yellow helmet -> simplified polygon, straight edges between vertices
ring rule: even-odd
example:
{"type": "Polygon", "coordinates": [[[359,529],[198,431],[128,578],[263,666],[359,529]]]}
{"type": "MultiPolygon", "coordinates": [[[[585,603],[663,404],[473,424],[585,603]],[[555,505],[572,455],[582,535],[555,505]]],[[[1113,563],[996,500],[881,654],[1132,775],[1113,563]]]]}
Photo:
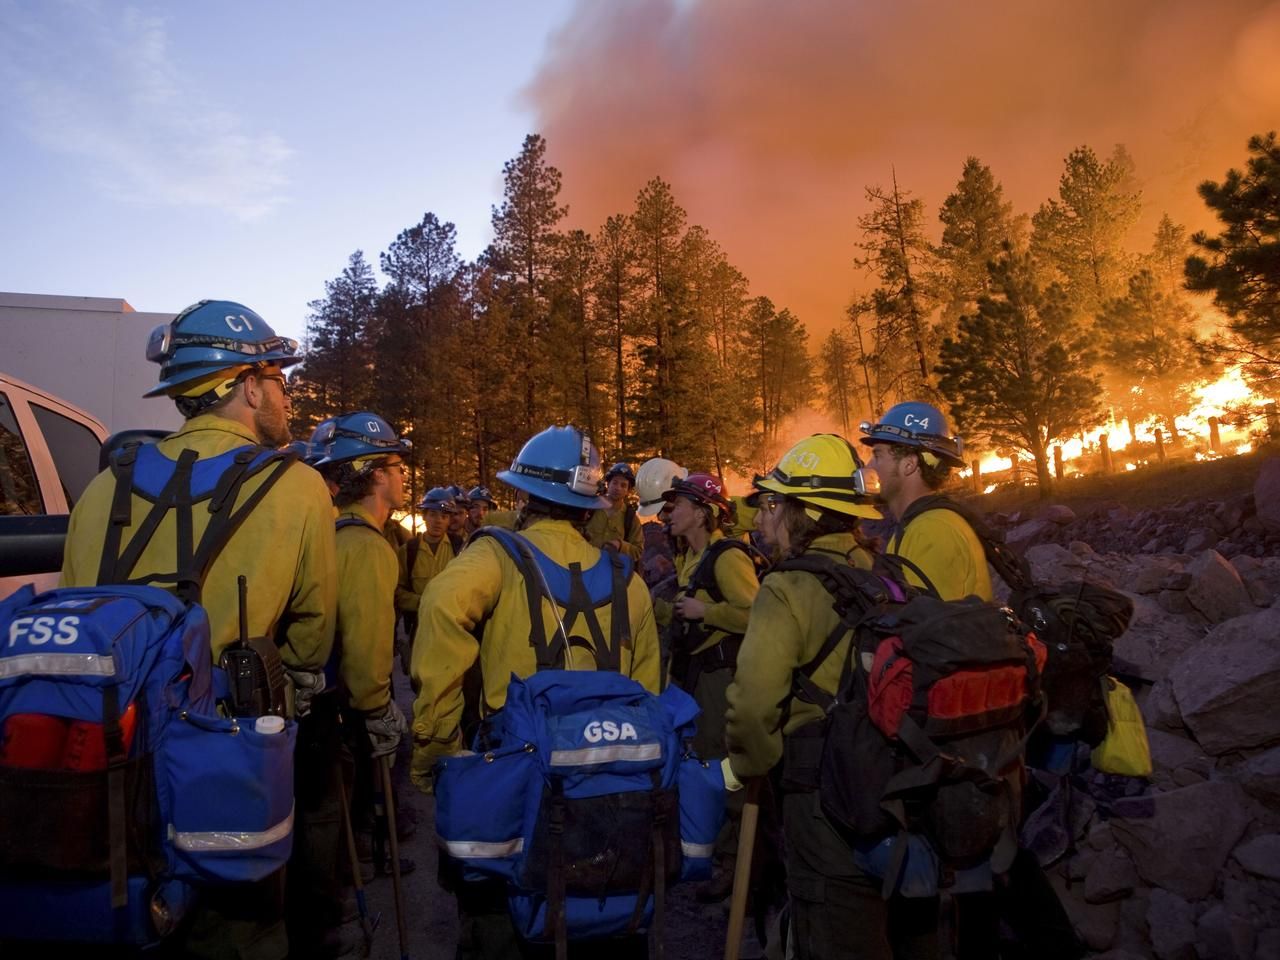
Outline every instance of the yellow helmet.
{"type": "Polygon", "coordinates": [[[875,473],[864,466],[850,443],[837,434],[815,434],[796,443],[767,475],[755,477],[754,483],[758,490],[782,494],[819,508],[845,515],[879,520],[883,516],[870,502],[879,491],[879,481],[875,473]]]}

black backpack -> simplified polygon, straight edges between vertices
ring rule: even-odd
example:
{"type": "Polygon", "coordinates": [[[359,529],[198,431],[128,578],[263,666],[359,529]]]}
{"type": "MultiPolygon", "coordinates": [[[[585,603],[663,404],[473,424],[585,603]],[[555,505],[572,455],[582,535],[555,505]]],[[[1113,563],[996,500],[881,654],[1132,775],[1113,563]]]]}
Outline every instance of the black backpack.
{"type": "MultiPolygon", "coordinates": [[[[726,668],[735,668],[743,634],[729,634],[714,647],[694,653],[706,640],[709,633],[703,622],[674,617],[666,633],[671,657],[670,675],[675,683],[691,695],[702,672],[726,668]]],[[[769,570],[769,561],[758,548],[739,539],[726,537],[708,545],[688,584],[676,590],[676,598],[693,596],[698,590],[705,590],[716,604],[725,600],[716,580],[715,567],[720,556],[731,550],[741,550],[751,559],[759,580],[769,570]]]]}
{"type": "Polygon", "coordinates": [[[816,786],[824,815],[851,846],[864,869],[882,878],[885,897],[900,891],[908,850],[927,839],[933,883],[946,883],[950,872],[988,862],[997,874],[1008,869],[1016,852],[1026,741],[1042,713],[1040,677],[1046,654],[1041,644],[1008,611],[974,597],[952,602],[908,586],[892,564],[867,571],[812,553],[780,563],[775,571],[801,571],[816,577],[830,594],[840,620],[815,657],[795,672],[793,695],[824,708],[826,715],[816,786]],[[824,692],[810,679],[845,637],[853,635],[834,697],[824,692]]]}
{"type": "Polygon", "coordinates": [[[1002,538],[970,510],[945,495],[933,495],[914,502],[897,524],[902,532],[913,519],[930,510],[947,509],[963,517],[981,541],[987,561],[1011,589],[1009,605],[1047,647],[1048,657],[1042,684],[1048,706],[1046,727],[1053,735],[1076,738],[1094,747],[1106,736],[1108,725],[1105,688],[1106,678],[1112,669],[1114,644],[1127,628],[1134,612],[1132,601],[1122,593],[1090,579],[1055,584],[1038,584],[1032,578],[1028,561],[1005,544],[1002,538]]]}

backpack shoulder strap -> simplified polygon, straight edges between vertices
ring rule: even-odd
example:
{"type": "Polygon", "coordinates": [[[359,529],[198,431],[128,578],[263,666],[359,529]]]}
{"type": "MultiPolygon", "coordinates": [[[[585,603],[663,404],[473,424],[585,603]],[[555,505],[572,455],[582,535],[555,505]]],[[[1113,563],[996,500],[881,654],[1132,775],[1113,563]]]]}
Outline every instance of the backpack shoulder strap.
{"type": "Polygon", "coordinates": [[[549,588],[544,586],[545,580],[531,546],[526,539],[516,532],[493,526],[485,526],[476,531],[472,538],[473,542],[482,538],[491,538],[497,541],[512,560],[521,574],[525,587],[530,616],[530,635],[529,642],[534,651],[538,671],[556,668],[558,659],[563,660],[563,651],[556,649],[548,642],[542,611],[542,600],[544,593],[554,606],[556,601],[549,588]]]}
{"type": "Polygon", "coordinates": [[[629,540],[637,522],[637,508],[632,503],[628,502],[625,506],[624,513],[624,538],[629,540]]]}
{"type": "Polygon", "coordinates": [[[737,549],[751,555],[746,544],[734,538],[726,537],[709,545],[684,590],[686,595],[691,596],[699,589],[703,589],[710,595],[713,602],[719,603],[724,601],[724,596],[718,585],[715,574],[715,566],[718,558],[727,551],[737,549]]]}
{"type": "Polygon", "coordinates": [[[361,518],[352,516],[338,518],[335,523],[335,531],[357,526],[363,527],[376,533],[381,533],[371,523],[361,518]]]}
{"type": "MultiPolygon", "coordinates": [[[[921,498],[910,505],[895,527],[900,541],[911,521],[922,514],[934,509],[945,509],[957,514],[966,521],[980,541],[987,561],[1012,590],[1029,589],[1032,584],[1030,569],[1026,559],[1004,543],[1003,537],[998,534],[975,512],[944,494],[936,494],[921,498]]],[[[914,572],[920,574],[917,567],[914,572]]]]}

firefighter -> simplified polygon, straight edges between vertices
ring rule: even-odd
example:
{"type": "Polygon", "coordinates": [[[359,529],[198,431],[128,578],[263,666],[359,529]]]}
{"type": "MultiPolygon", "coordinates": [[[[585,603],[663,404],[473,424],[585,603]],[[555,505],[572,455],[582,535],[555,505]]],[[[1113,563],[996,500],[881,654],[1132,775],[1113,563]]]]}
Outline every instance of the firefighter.
{"type": "MultiPolygon", "coordinates": [[[[290,464],[256,504],[214,560],[203,584],[202,601],[208,613],[214,664],[238,636],[238,575],[248,580],[248,635],[274,637],[296,690],[296,710],[301,716],[323,681],[322,669],[331,651],[337,594],[332,504],[321,477],[301,463],[290,464]]],[[[287,381],[283,369],[300,361],[296,342],[277,336],[262,318],[242,304],[205,299],[152,332],[147,348],[147,358],[161,365],[160,382],[145,395],[171,397],[186,421],[179,430],[158,442],[159,452],[172,459],[191,449],[198,461],[253,444],[276,448],[289,442],[287,381]]],[[[258,883],[206,889],[180,947],[183,956],[282,958],[290,951],[283,918],[284,870],[258,883]]],[[[90,483],[71,514],[61,580],[65,587],[97,584],[116,482],[108,470],[90,483]]],[[[180,532],[176,510],[167,514],[133,565],[137,576],[176,569],[180,532]]],[[[135,496],[130,506],[132,519],[123,529],[121,542],[126,544],[152,505],[135,496]]],[[[246,504],[273,471],[250,477],[242,487],[236,504],[246,504]]],[[[211,519],[209,510],[191,512],[191,536],[197,543],[211,519]]]]}
{"type": "Polygon", "coordinates": [[[489,513],[497,509],[497,504],[487,486],[477,485],[467,493],[467,514],[466,533],[468,537],[478,529],[486,524],[489,513]]]}
{"type": "Polygon", "coordinates": [[[467,528],[469,517],[469,500],[466,491],[456,484],[451,484],[445,488],[453,500],[454,512],[449,514],[448,521],[448,537],[452,545],[455,555],[461,552],[466,543],[469,532],[467,528]]]}
{"type": "Polygon", "coordinates": [[[353,927],[341,928],[346,850],[340,796],[350,759],[339,723],[340,712],[350,721],[347,739],[357,759],[353,811],[367,811],[378,757],[393,754],[409,726],[392,696],[391,675],[395,625],[395,594],[399,571],[396,553],[382,533],[391,511],[403,503],[404,456],[410,448],[379,415],[359,411],[328,420],[312,439],[325,452],[315,465],[335,487],[338,582],[337,624],[334,649],[327,671],[326,692],[316,697],[311,712],[299,729],[296,837],[288,892],[291,946],[296,955],[337,956],[359,944],[360,931],[353,927]]]}
{"type": "MultiPolygon", "coordinates": [[[[783,764],[783,826],[790,907],[790,939],[799,960],[822,960],[856,954],[870,959],[936,956],[937,899],[887,905],[881,897],[881,881],[863,873],[855,864],[853,851],[823,816],[816,789],[824,726],[821,707],[792,691],[796,671],[812,662],[841,625],[830,595],[813,573],[782,570],[766,575],[752,609],[733,681],[728,690],[727,736],[731,773],[740,779],[765,776],[780,760],[783,764]]],[[[819,434],[796,443],[769,474],[756,479],[759,530],[780,558],[816,555],[869,570],[873,558],[858,528],[859,520],[881,517],[871,503],[874,486],[851,445],[838,435],[819,434]]],[[[811,682],[828,696],[836,690],[849,650],[850,637],[846,631],[826,658],[818,661],[811,682]]]]}
{"type": "MultiPolygon", "coordinates": [[[[536,590],[537,610],[531,609],[529,588],[520,569],[498,540],[481,535],[428,585],[422,599],[412,670],[418,689],[413,721],[414,751],[410,778],[422,790],[431,792],[431,767],[436,759],[462,750],[463,674],[479,659],[483,668],[483,709],[486,715],[503,708],[510,676],[527,677],[536,672],[539,653],[531,641],[540,625],[543,638],[569,636],[569,642],[555,644],[555,666],[589,670],[610,662],[609,653],[618,655],[617,668],[655,693],[659,685],[658,640],[648,593],[641,579],[633,574],[625,585],[626,617],[630,632],[630,647],[620,641],[609,651],[603,650],[588,636],[621,637],[612,622],[615,602],[606,602],[585,614],[562,618],[561,608],[536,590]]],[[[517,525],[522,536],[557,567],[589,569],[602,559],[601,552],[586,541],[581,531],[590,513],[610,503],[595,493],[600,479],[599,455],[593,444],[575,427],[552,427],[532,437],[499,479],[527,496],[517,525]]],[[[467,883],[457,887],[462,924],[458,957],[519,957],[520,944],[507,911],[505,886],[467,883]]]]}
{"type": "MultiPolygon", "coordinates": [[[[882,499],[896,520],[885,551],[905,558],[927,577],[941,598],[952,601],[972,594],[989,601],[994,597],[982,543],[967,521],[954,511],[944,509],[928,510],[928,499],[944,485],[952,469],[963,465],[961,440],[949,434],[947,422],[938,408],[923,402],[904,402],[891,407],[876,424],[862,423],[862,443],[872,447],[871,465],[879,475],[882,499]]],[[[908,566],[905,576],[917,585],[921,585],[919,575],[908,566]]]]}
{"type": "Polygon", "coordinates": [[[586,538],[594,546],[603,548],[606,544],[638,561],[642,556],[644,548],[644,536],[636,508],[630,501],[630,496],[635,487],[636,475],[628,463],[620,462],[614,464],[604,476],[604,496],[610,502],[608,507],[594,511],[585,531],[586,538]]]}
{"type": "Polygon", "coordinates": [[[399,553],[400,577],[395,596],[397,610],[403,614],[410,643],[416,631],[418,610],[422,594],[426,586],[457,555],[448,533],[452,518],[459,512],[453,497],[445,487],[435,487],[428,491],[418,505],[423,519],[424,529],[405,544],[399,553]]]}
{"type": "MultiPolygon", "coordinates": [[[[759,585],[756,568],[744,544],[725,535],[724,528],[730,521],[731,508],[719,477],[694,472],[685,479],[675,479],[663,498],[670,506],[670,531],[688,544],[688,549],[678,560],[676,600],[655,600],[655,617],[667,631],[671,653],[670,679],[693,696],[701,710],[692,744],[695,754],[707,760],[724,758],[726,694],[737,660],[737,655],[759,585]]],[[[699,886],[695,894],[700,902],[719,902],[731,893],[741,807],[737,797],[730,797],[730,817],[717,842],[715,871],[711,880],[699,886]]]]}
{"type": "MultiPolygon", "coordinates": [[[[636,491],[638,499],[637,515],[641,517],[656,517],[668,513],[671,505],[661,497],[671,486],[674,480],[687,478],[689,470],[666,458],[652,458],[641,465],[636,474],[636,491]]],[[[643,575],[655,598],[674,599],[676,586],[675,565],[675,547],[668,525],[664,519],[661,526],[664,536],[647,541],[641,566],[643,575]]]]}

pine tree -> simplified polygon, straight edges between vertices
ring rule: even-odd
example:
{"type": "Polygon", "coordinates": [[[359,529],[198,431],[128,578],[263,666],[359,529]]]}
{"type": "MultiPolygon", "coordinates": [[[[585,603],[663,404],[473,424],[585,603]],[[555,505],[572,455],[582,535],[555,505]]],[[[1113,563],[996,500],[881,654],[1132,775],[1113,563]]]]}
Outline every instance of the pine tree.
{"type": "Polygon", "coordinates": [[[628,430],[628,341],[635,328],[636,294],[639,282],[635,265],[634,242],[629,217],[616,215],[608,218],[598,233],[596,240],[597,264],[595,298],[599,327],[608,333],[614,413],[613,448],[621,458],[631,455],[631,436],[628,430]]]}
{"type": "Polygon", "coordinates": [[[980,298],[976,314],[961,316],[956,337],[944,340],[937,369],[941,393],[948,399],[960,430],[990,438],[993,445],[1025,450],[1034,458],[1042,498],[1050,494],[1050,476],[1047,452],[1051,442],[1097,422],[1099,382],[1093,370],[1094,356],[1084,325],[1074,319],[1063,289],[1055,284],[1043,290],[1037,283],[1031,256],[1008,251],[992,265],[992,293],[980,298]]]}
{"type": "Polygon", "coordinates": [[[855,401],[855,363],[854,352],[847,335],[838,330],[833,330],[823,342],[821,350],[821,375],[825,390],[828,407],[839,420],[843,437],[852,436],[853,418],[852,413],[855,401]]]}
{"type": "Polygon", "coordinates": [[[1173,440],[1179,438],[1175,418],[1187,405],[1191,397],[1191,382],[1199,370],[1187,340],[1194,334],[1194,316],[1186,303],[1176,296],[1163,291],[1153,272],[1144,269],[1129,279],[1127,296],[1107,301],[1099,318],[1098,329],[1102,335],[1102,357],[1117,381],[1136,394],[1130,416],[1154,413],[1160,414],[1173,440]]]}
{"type": "Polygon", "coordinates": [[[1039,264],[1064,284],[1070,306],[1090,316],[1096,315],[1105,301],[1121,295],[1132,263],[1124,248],[1124,238],[1141,211],[1141,194],[1136,185],[1133,162],[1122,146],[1117,146],[1108,160],[1102,161],[1090,147],[1084,145],[1072,151],[1065,160],[1065,170],[1060,179],[1058,198],[1045,202],[1033,218],[1032,248],[1039,264]]]}
{"type": "Polygon", "coordinates": [[[1188,289],[1212,293],[1214,303],[1230,317],[1226,335],[1216,341],[1220,355],[1245,363],[1246,372],[1255,383],[1268,383],[1280,378],[1280,144],[1275,132],[1252,136],[1248,143],[1249,157],[1245,172],[1230,168],[1222,182],[1206,181],[1199,186],[1200,196],[1221,221],[1223,230],[1214,237],[1203,231],[1193,235],[1192,241],[1203,253],[1188,258],[1185,267],[1188,289]]]}
{"type": "Polygon", "coordinates": [[[932,393],[930,332],[928,318],[931,307],[921,281],[932,272],[932,247],[925,235],[923,225],[924,205],[899,188],[895,172],[891,191],[886,191],[878,186],[866,188],[866,197],[873,205],[870,212],[857,220],[863,238],[858,245],[863,255],[855,259],[855,266],[872,271],[878,282],[871,299],[876,320],[876,352],[891,384],[887,389],[908,393],[920,399],[932,393]]]}
{"type": "Polygon", "coordinates": [[[1162,217],[1157,227],[1150,253],[1142,258],[1142,266],[1152,273],[1161,292],[1177,297],[1183,297],[1185,289],[1184,265],[1192,247],[1185,227],[1174,222],[1166,212],[1162,217]]]}

